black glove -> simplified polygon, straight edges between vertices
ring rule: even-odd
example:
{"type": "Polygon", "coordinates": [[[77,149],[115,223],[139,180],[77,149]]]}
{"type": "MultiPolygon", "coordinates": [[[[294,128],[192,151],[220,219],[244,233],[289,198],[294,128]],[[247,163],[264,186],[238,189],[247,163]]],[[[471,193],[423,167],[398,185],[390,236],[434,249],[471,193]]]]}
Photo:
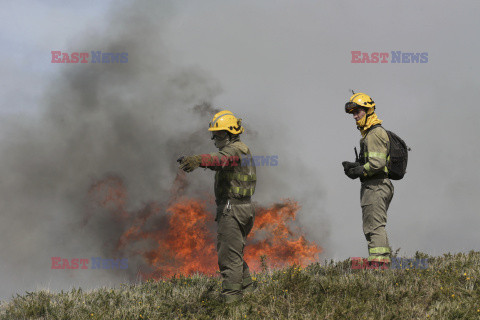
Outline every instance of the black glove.
{"type": "Polygon", "coordinates": [[[186,172],[191,172],[200,166],[202,159],[200,155],[196,155],[192,156],[185,156],[181,157],[176,161],[180,163],[179,168],[185,171],[186,172]]]}
{"type": "Polygon", "coordinates": [[[356,162],[351,162],[345,161],[341,163],[344,168],[344,172],[349,178],[354,179],[357,177],[348,174],[349,169],[362,165],[360,163],[356,162]]]}
{"type": "Polygon", "coordinates": [[[355,179],[359,177],[363,177],[366,176],[365,173],[363,165],[360,165],[349,169],[346,174],[346,175],[352,179],[355,179]]]}
{"type": "Polygon", "coordinates": [[[344,168],[345,173],[347,173],[347,172],[349,169],[360,165],[360,163],[358,162],[352,162],[344,161],[343,160],[342,165],[344,168]]]}

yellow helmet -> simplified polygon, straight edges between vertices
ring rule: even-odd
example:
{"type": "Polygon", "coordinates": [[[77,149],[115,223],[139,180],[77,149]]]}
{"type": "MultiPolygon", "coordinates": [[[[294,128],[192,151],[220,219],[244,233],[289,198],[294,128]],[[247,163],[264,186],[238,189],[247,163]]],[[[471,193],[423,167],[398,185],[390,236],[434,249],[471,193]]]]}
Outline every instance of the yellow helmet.
{"type": "Polygon", "coordinates": [[[216,113],[209,125],[209,131],[216,131],[225,130],[233,134],[240,134],[244,132],[244,128],[241,125],[241,120],[243,119],[238,119],[234,116],[232,112],[227,110],[216,113]]]}
{"type": "Polygon", "coordinates": [[[345,104],[345,112],[347,113],[351,113],[356,109],[361,107],[366,108],[368,109],[367,113],[369,114],[374,112],[375,108],[375,104],[372,98],[369,96],[363,93],[354,93],[351,97],[349,101],[345,104]]]}

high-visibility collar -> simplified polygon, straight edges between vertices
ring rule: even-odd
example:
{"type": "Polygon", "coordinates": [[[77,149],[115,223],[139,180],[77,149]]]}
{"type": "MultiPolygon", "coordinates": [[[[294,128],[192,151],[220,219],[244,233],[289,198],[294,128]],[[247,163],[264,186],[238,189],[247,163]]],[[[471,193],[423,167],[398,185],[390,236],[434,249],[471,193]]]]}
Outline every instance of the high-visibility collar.
{"type": "Polygon", "coordinates": [[[363,118],[356,122],[357,126],[357,127],[360,131],[362,135],[362,137],[365,137],[368,131],[368,129],[377,124],[381,124],[383,121],[379,119],[378,118],[375,112],[373,112],[373,113],[365,115],[363,118]]]}

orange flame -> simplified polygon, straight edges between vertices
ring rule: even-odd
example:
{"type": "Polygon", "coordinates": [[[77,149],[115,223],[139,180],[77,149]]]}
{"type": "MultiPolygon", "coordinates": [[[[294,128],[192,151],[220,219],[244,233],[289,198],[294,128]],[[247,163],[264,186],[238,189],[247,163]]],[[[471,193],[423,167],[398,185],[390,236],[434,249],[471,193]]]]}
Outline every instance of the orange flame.
{"type": "Polygon", "coordinates": [[[175,203],[168,207],[167,212],[169,215],[168,228],[165,234],[160,236],[156,237],[156,244],[155,248],[145,253],[146,259],[155,270],[155,275],[164,276],[170,276],[174,274],[192,274],[196,272],[210,274],[215,273],[216,263],[216,253],[214,245],[214,237],[205,224],[211,219],[211,214],[205,209],[205,205],[199,201],[191,199],[187,199],[182,201],[175,203]]]}
{"type": "Polygon", "coordinates": [[[247,262],[254,270],[259,270],[259,265],[260,257],[265,256],[270,264],[275,267],[280,267],[291,264],[295,264],[304,266],[315,261],[323,249],[314,243],[307,241],[302,231],[292,223],[295,219],[300,207],[296,201],[286,199],[281,203],[277,203],[268,208],[261,207],[256,209],[256,216],[254,226],[244,255],[247,262]],[[254,240],[262,233],[264,234],[263,239],[258,241],[254,240]]]}
{"type": "MultiPolygon", "coordinates": [[[[183,193],[186,181],[184,174],[178,174],[173,186],[169,201],[164,205],[154,202],[147,205],[138,212],[128,212],[125,207],[127,202],[127,193],[122,180],[116,177],[110,177],[92,185],[89,192],[92,203],[107,210],[126,227],[118,240],[117,249],[119,253],[127,255],[132,253],[143,256],[145,263],[141,272],[144,277],[153,278],[169,277],[175,274],[192,274],[196,272],[213,275],[218,269],[215,244],[216,238],[214,216],[207,208],[208,203],[212,206],[210,202],[182,197],[179,193],[183,193]]],[[[322,251],[321,247],[307,240],[301,229],[295,225],[295,219],[300,207],[296,201],[286,199],[267,208],[257,206],[254,226],[247,240],[245,248],[245,259],[252,270],[259,271],[261,267],[261,257],[265,256],[269,265],[273,267],[279,267],[295,263],[302,266],[314,262],[322,251]]]]}

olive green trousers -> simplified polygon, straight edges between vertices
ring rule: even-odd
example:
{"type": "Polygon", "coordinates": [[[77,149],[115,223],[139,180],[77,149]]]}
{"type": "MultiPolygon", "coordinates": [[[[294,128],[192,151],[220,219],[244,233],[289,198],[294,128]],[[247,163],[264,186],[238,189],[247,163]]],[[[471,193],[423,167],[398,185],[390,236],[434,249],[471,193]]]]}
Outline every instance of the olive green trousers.
{"type": "Polygon", "coordinates": [[[226,296],[237,295],[241,296],[243,291],[253,284],[247,263],[244,261],[243,256],[246,238],[252,228],[254,223],[255,213],[254,206],[250,203],[244,203],[227,206],[220,204],[217,208],[217,215],[216,219],[218,223],[217,243],[218,261],[219,268],[223,279],[222,286],[222,294],[226,296]]]}
{"type": "Polygon", "coordinates": [[[369,255],[369,261],[390,262],[391,251],[388,240],[387,234],[385,229],[387,221],[387,212],[394,193],[394,188],[389,178],[377,179],[366,180],[362,182],[360,196],[361,200],[363,227],[363,232],[368,243],[369,255]]]}

